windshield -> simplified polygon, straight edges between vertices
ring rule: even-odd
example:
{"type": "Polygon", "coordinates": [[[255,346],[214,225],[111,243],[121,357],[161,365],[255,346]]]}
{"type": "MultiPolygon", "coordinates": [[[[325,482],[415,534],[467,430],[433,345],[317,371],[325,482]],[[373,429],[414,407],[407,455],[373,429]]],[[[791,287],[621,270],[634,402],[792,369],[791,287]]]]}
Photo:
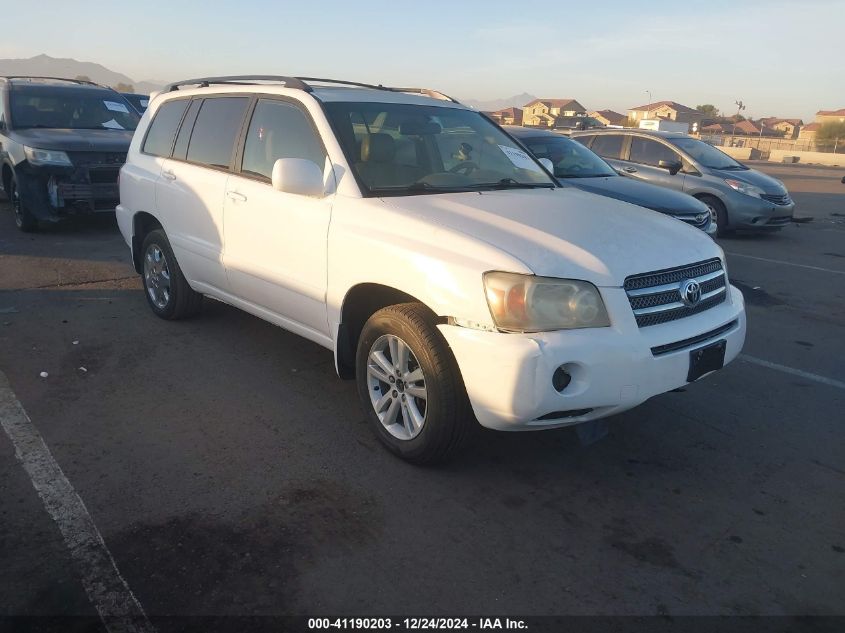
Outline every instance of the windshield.
{"type": "Polygon", "coordinates": [[[689,155],[703,166],[711,169],[734,170],[747,170],[748,168],[739,163],[729,156],[716,148],[704,142],[694,138],[675,138],[670,140],[674,145],[689,155]]]}
{"type": "Polygon", "coordinates": [[[31,87],[17,87],[10,94],[11,122],[14,128],[103,129],[126,130],[135,130],[139,117],[130,105],[118,94],[104,90],[47,88],[43,86],[31,87]]]}
{"type": "Polygon", "coordinates": [[[580,143],[565,137],[542,136],[521,140],[537,158],[547,158],[554,164],[554,175],[559,178],[583,178],[617,176],[616,172],[602,159],[580,143]]]}
{"type": "Polygon", "coordinates": [[[404,104],[329,102],[323,106],[340,140],[346,155],[361,184],[373,195],[395,195],[512,188],[555,187],[554,183],[536,161],[520,148],[500,129],[477,112],[450,107],[404,104]]]}

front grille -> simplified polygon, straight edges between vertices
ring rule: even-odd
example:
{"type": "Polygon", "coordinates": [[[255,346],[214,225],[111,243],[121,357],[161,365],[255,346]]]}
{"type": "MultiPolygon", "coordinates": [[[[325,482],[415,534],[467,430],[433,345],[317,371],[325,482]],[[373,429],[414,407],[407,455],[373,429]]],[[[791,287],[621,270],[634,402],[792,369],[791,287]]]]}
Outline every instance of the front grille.
{"type": "Polygon", "coordinates": [[[126,162],[127,152],[110,152],[82,151],[80,152],[67,152],[70,159],[75,167],[82,166],[86,166],[113,165],[119,168],[126,162]]]}
{"type": "Polygon", "coordinates": [[[624,287],[639,327],[651,326],[697,314],[723,302],[727,295],[726,279],[720,258],[705,261],[681,267],[630,276],[624,280],[624,287]],[[688,280],[696,280],[699,284],[701,292],[699,301],[692,305],[685,303],[681,296],[681,285],[688,280]]]}
{"type": "Polygon", "coordinates": [[[737,319],[713,330],[694,337],[650,348],[653,356],[658,356],[690,347],[716,337],[733,329],[737,324],[737,319]]]}
{"type": "Polygon", "coordinates": [[[790,196],[787,194],[761,194],[761,198],[770,202],[783,206],[789,205],[792,202],[790,196]]]}
{"type": "Polygon", "coordinates": [[[688,224],[697,228],[704,228],[707,224],[710,217],[708,212],[696,215],[683,215],[673,216],[687,224],[688,224]]]}

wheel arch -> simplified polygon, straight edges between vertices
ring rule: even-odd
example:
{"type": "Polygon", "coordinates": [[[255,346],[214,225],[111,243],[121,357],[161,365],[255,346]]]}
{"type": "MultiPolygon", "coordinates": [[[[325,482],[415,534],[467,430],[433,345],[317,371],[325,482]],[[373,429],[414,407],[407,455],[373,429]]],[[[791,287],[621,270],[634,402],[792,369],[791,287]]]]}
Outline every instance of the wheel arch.
{"type": "Polygon", "coordinates": [[[140,274],[142,269],[142,257],[141,248],[145,238],[151,231],[164,228],[156,217],[149,213],[141,211],[136,213],[133,217],[132,248],[132,254],[133,264],[136,272],[140,274]]]}
{"type": "Polygon", "coordinates": [[[342,379],[355,379],[355,357],[359,337],[364,325],[371,315],[385,307],[396,304],[413,302],[421,304],[431,313],[431,317],[437,322],[446,322],[446,318],[438,316],[434,310],[424,301],[406,292],[391,286],[378,283],[365,282],[357,284],[347,290],[341,306],[340,321],[337,327],[335,350],[336,371],[342,379]]]}

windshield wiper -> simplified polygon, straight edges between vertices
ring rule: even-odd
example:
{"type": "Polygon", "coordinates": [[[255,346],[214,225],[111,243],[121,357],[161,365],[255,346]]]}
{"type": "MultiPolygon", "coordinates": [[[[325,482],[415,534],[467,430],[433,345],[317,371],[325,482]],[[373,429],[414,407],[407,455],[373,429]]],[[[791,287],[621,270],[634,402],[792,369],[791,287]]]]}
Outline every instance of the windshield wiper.
{"type": "Polygon", "coordinates": [[[589,174],[567,175],[556,175],[556,178],[566,179],[585,178],[591,178],[608,177],[615,176],[618,174],[614,173],[597,174],[589,174]]]}
{"type": "Polygon", "coordinates": [[[551,183],[528,183],[520,182],[510,177],[506,177],[494,183],[486,183],[467,185],[473,189],[485,188],[496,189],[510,189],[525,188],[529,189],[538,188],[553,188],[556,186],[551,183]]]}

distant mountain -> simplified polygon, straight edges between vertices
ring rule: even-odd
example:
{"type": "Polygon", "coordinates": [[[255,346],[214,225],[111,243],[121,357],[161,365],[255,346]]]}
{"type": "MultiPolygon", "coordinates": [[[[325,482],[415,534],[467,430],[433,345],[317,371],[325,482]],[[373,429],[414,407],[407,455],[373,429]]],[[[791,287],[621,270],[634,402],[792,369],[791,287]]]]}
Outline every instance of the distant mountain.
{"type": "Polygon", "coordinates": [[[161,88],[164,82],[150,81],[136,81],[126,75],[111,70],[100,64],[89,62],[83,62],[68,58],[55,58],[42,54],[26,59],[0,59],[0,75],[31,75],[61,77],[73,79],[78,76],[86,76],[96,83],[115,87],[118,83],[131,84],[136,92],[145,94],[161,88]]]}
{"type": "Polygon", "coordinates": [[[469,106],[482,111],[494,111],[514,106],[519,108],[538,98],[528,93],[524,93],[507,98],[484,101],[469,99],[459,99],[462,104],[469,106]]]}

